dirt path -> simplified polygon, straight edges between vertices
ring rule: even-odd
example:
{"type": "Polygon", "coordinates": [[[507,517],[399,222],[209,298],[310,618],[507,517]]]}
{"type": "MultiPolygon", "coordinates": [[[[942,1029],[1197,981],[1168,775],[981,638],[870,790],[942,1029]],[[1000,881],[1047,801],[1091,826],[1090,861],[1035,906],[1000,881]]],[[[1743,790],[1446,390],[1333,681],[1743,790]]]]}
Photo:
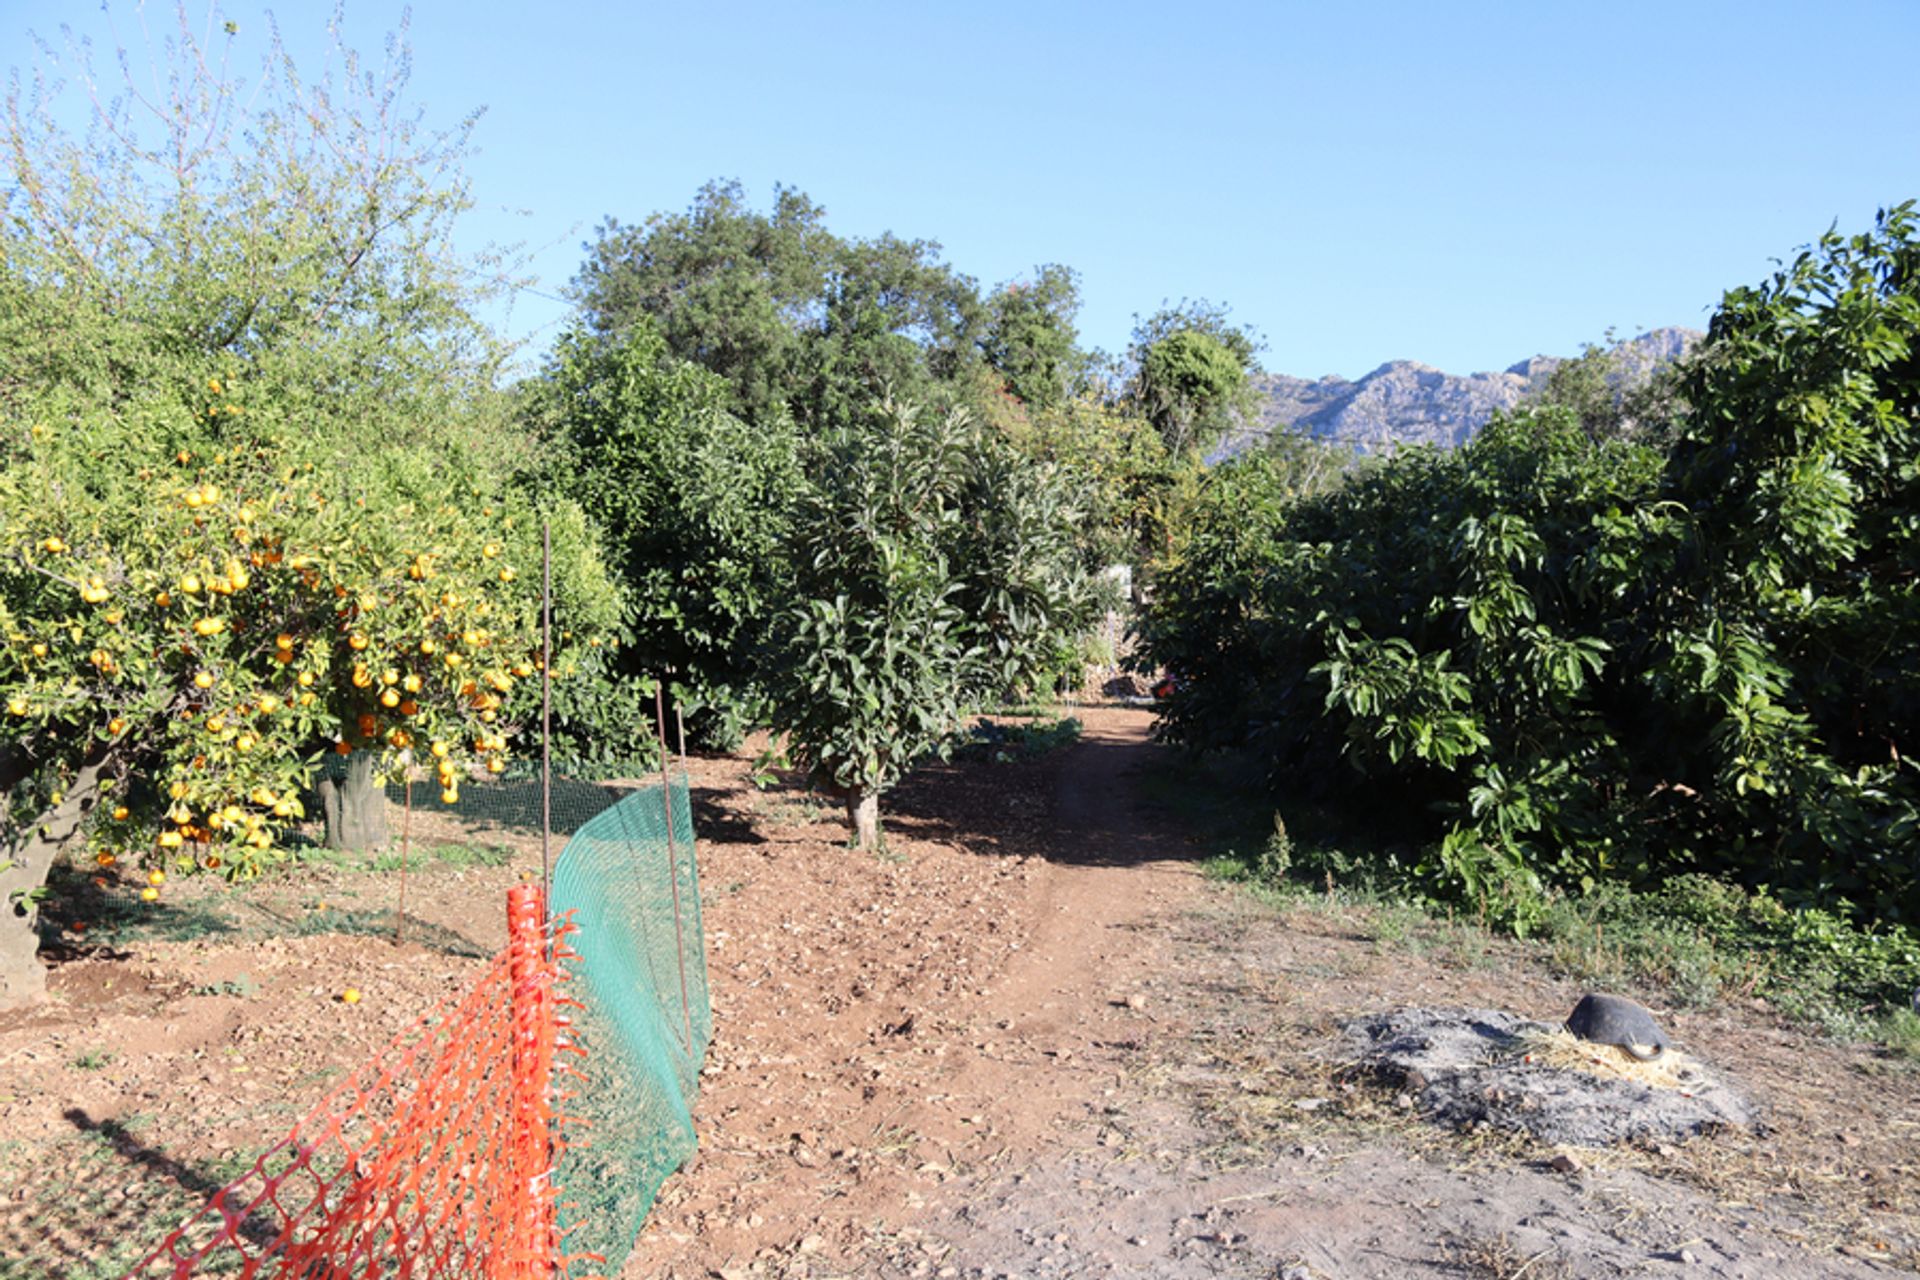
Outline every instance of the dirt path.
{"type": "Polygon", "coordinates": [[[951,1189],[1021,1168],[1068,1143],[1120,1081],[1122,1054],[1137,1050],[1152,1020],[1167,939],[1147,922],[1178,916],[1201,887],[1184,846],[1136,824],[1129,776],[1146,750],[1144,711],[1096,708],[1082,711],[1083,740],[1047,765],[923,771],[892,797],[887,821],[892,857],[879,863],[822,841],[734,845],[723,834],[755,826],[750,815],[713,813],[702,830],[717,1037],[696,1113],[703,1146],[692,1167],[666,1187],[627,1275],[844,1274],[880,1268],[897,1251],[923,1259],[916,1221],[951,1189]],[[852,964],[861,975],[851,983],[833,972],[852,964]],[[858,917],[858,930],[838,929],[843,915],[858,917]]]}
{"type": "Polygon", "coordinates": [[[1147,766],[1144,713],[1104,710],[1089,713],[1082,740],[1062,762],[1053,797],[1050,832],[1055,850],[1036,885],[1034,929],[994,988],[991,1000],[967,1022],[972,1052],[959,1061],[945,1085],[953,1098],[979,1107],[1004,1140],[1002,1163],[1052,1148],[1124,1074],[1119,1054],[1137,1049],[1156,1021],[1171,955],[1165,922],[1190,909],[1201,886],[1188,844],[1142,816],[1133,799],[1132,773],[1147,766]]]}
{"type": "MultiPolygon", "coordinates": [[[[1502,987],[1497,964],[1467,975],[1409,956],[1353,964],[1351,934],[1289,924],[1198,880],[1183,835],[1139,800],[1139,776],[1154,765],[1143,716],[1111,711],[1090,717],[1086,742],[1063,762],[1053,812],[1056,853],[1034,942],[1000,985],[1002,1052],[988,1055],[993,1033],[976,1025],[983,1053],[956,1072],[954,1085],[1008,1131],[1007,1155],[958,1179],[865,1270],[910,1277],[1494,1277],[1712,1276],[1788,1278],[1888,1274],[1920,1241],[1891,1244],[1871,1224],[1846,1254],[1810,1237],[1808,1213],[1687,1187],[1633,1162],[1589,1155],[1569,1174],[1516,1143],[1459,1142],[1404,1116],[1368,1124],[1369,1105],[1304,1043],[1336,1017],[1412,998],[1490,1002],[1502,987]]],[[[1540,1004],[1566,998],[1551,982],[1504,984],[1540,1004]]],[[[1906,1165],[1881,1167],[1897,1177],[1920,1174],[1906,1165]]]]}
{"type": "Polygon", "coordinates": [[[809,826],[781,805],[717,786],[701,829],[717,1034],[696,1114],[703,1150],[664,1190],[626,1276],[700,1278],[878,1276],[941,1280],[1011,1277],[1554,1277],[1681,1276],[1801,1278],[1898,1274],[1919,1255],[1919,1075],[1873,1078],[1867,1053],[1828,1045],[1746,1014],[1670,1015],[1678,1036],[1756,1087],[1777,1129],[1652,1151],[1579,1153],[1577,1169],[1555,1170],[1551,1152],[1496,1134],[1455,1135],[1423,1122],[1386,1090],[1345,1078],[1330,1053],[1344,1018],[1415,1003],[1498,1006],[1536,1017],[1564,1016],[1578,992],[1482,934],[1390,942],[1384,925],[1333,907],[1280,914],[1198,875],[1194,847],[1175,822],[1143,800],[1142,778],[1157,765],[1144,710],[1083,709],[1083,742],[1042,765],[922,770],[892,798],[888,859],[851,855],[823,809],[809,826]]]}
{"type": "MultiPolygon", "coordinates": [[[[939,1093],[976,1112],[975,1124],[996,1136],[999,1144],[955,1181],[916,1230],[935,1238],[979,1223],[976,1198],[988,1186],[1006,1185],[1022,1208],[929,1271],[953,1267],[984,1271],[1012,1262],[1001,1234],[1049,1211],[1044,1205],[1062,1193],[1054,1166],[1061,1153],[1101,1140],[1097,1131],[1128,1083],[1129,1063],[1164,1020],[1174,946],[1166,924],[1194,907],[1202,888],[1190,844],[1143,813],[1135,798],[1137,772],[1152,765],[1145,712],[1099,708],[1086,713],[1082,741],[1068,753],[1058,772],[1050,813],[1051,856],[1038,883],[1034,930],[996,987],[991,1001],[964,1025],[967,1053],[956,1063],[939,1093]]],[[[928,1249],[903,1264],[908,1272],[925,1273],[928,1249]]],[[[916,1112],[916,1122],[933,1126],[937,1111],[916,1112]]],[[[1086,1260],[1089,1240],[1075,1244],[1076,1256],[1086,1260]]]]}

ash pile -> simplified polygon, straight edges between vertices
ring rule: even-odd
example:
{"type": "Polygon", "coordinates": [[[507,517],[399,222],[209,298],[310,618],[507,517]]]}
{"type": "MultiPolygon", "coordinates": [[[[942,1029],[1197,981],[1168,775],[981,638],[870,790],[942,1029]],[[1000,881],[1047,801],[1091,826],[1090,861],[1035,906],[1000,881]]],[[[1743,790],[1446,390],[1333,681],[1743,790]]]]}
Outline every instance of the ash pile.
{"type": "Polygon", "coordinates": [[[1462,1128],[1491,1127],[1525,1131],[1550,1144],[1595,1147],[1624,1142],[1649,1143],[1680,1141],[1726,1128],[1758,1128],[1757,1107],[1733,1086],[1666,1038],[1645,1009],[1620,997],[1586,996],[1561,1028],[1487,1009],[1412,1008],[1360,1018],[1343,1025],[1354,1064],[1404,1091],[1425,1118],[1462,1128]]]}

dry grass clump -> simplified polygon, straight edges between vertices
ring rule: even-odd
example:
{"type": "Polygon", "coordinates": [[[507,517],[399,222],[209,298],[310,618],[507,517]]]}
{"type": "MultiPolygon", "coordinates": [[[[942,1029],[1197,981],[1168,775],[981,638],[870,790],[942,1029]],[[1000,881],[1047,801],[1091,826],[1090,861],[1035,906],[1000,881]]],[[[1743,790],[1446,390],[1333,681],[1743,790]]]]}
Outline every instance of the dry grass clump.
{"type": "Polygon", "coordinates": [[[1617,1078],[1656,1088],[1671,1089],[1686,1095],[1705,1081],[1705,1073],[1699,1063],[1685,1053],[1670,1047],[1652,1060],[1637,1059],[1620,1047],[1583,1041],[1562,1028],[1548,1033],[1529,1036],[1522,1043],[1523,1061],[1558,1069],[1579,1071],[1605,1078],[1617,1078]]]}

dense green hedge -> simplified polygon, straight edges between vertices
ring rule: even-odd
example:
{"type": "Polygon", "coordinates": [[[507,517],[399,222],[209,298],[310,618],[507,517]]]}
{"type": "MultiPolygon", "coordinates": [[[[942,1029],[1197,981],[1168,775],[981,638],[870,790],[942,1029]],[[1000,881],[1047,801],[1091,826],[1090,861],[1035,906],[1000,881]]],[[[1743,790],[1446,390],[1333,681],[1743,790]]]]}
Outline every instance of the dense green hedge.
{"type": "Polygon", "coordinates": [[[1683,372],[1670,447],[1588,436],[1573,413],[1544,407],[1502,417],[1456,452],[1410,451],[1356,473],[1331,494],[1294,502],[1274,469],[1260,459],[1216,473],[1183,556],[1160,576],[1143,630],[1145,655],[1183,677],[1161,724],[1166,738],[1199,749],[1251,745],[1288,784],[1426,815],[1431,843],[1420,872],[1438,892],[1476,902],[1524,929],[1553,889],[1703,870],[1894,921],[1920,918],[1920,782],[1910,761],[1920,737],[1920,244],[1910,203],[1855,238],[1828,235],[1761,286],[1727,294],[1701,351],[1683,372]]]}

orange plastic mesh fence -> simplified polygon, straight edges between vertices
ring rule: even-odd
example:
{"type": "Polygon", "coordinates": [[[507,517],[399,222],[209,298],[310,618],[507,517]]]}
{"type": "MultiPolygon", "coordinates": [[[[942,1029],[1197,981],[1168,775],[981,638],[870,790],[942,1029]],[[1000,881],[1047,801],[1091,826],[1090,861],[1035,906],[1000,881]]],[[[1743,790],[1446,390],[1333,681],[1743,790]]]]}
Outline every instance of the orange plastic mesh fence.
{"type": "Polygon", "coordinates": [[[550,1099],[555,1053],[569,1001],[556,987],[558,972],[570,958],[570,922],[547,929],[538,889],[521,885],[509,894],[510,943],[468,993],[423,1018],[313,1109],[294,1129],[127,1274],[134,1279],[231,1276],[249,1280],[541,1280],[567,1271],[554,1231],[553,1151],[560,1138],[550,1099]]]}

